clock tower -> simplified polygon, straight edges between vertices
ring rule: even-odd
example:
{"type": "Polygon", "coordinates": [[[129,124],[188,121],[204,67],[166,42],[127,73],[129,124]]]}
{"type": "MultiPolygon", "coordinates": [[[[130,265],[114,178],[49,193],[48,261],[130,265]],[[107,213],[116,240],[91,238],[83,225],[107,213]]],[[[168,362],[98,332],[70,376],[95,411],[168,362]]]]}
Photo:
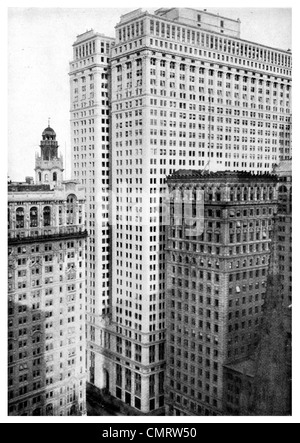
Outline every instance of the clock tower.
{"type": "Polygon", "coordinates": [[[43,131],[42,136],[42,140],[40,145],[41,151],[41,155],[36,157],[36,164],[35,168],[36,174],[36,184],[48,184],[53,188],[58,186],[62,183],[63,179],[63,160],[62,156],[58,157],[58,149],[59,145],[56,139],[56,134],[54,130],[50,127],[50,121],[48,127],[43,131]]]}

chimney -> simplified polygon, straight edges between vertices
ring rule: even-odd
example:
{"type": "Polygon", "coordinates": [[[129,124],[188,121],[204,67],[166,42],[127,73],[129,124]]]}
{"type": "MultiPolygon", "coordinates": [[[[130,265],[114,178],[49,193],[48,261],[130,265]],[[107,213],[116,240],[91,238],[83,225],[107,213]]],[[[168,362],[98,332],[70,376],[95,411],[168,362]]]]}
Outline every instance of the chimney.
{"type": "Polygon", "coordinates": [[[33,177],[26,177],[25,180],[27,184],[32,185],[34,184],[34,180],[33,177]]]}

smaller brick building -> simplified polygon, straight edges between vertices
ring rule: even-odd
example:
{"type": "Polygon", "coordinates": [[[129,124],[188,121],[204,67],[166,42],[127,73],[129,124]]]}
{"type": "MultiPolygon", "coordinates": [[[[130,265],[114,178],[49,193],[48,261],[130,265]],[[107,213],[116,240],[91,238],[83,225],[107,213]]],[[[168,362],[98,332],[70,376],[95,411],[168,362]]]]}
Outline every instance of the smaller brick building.
{"type": "Polygon", "coordinates": [[[231,172],[178,171],[167,179],[170,193],[171,217],[168,233],[167,273],[167,383],[166,394],[167,414],[172,415],[222,415],[224,410],[225,371],[227,367],[249,358],[258,342],[268,272],[274,213],[277,207],[277,176],[270,174],[256,175],[249,173],[231,172]],[[203,201],[203,233],[192,237],[187,235],[190,222],[182,209],[181,213],[182,221],[178,222],[176,214],[176,207],[180,194],[183,201],[188,197],[195,206],[203,201]]]}
{"type": "Polygon", "coordinates": [[[41,144],[41,157],[36,158],[37,185],[30,180],[25,183],[10,183],[8,187],[8,409],[9,415],[80,415],[86,413],[85,326],[84,292],[85,288],[85,243],[87,234],[85,228],[85,197],[83,189],[76,181],[62,181],[62,160],[57,156],[58,146],[55,133],[50,127],[43,132],[43,140],[41,144]]]}

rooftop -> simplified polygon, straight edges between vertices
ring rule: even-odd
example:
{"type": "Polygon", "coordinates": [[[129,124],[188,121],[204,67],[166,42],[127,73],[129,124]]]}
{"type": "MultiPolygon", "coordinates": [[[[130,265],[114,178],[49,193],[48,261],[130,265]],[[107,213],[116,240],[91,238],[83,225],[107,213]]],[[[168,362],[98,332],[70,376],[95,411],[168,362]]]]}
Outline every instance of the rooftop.
{"type": "Polygon", "coordinates": [[[250,359],[249,359],[228,365],[224,367],[238,373],[247,375],[248,376],[254,378],[255,374],[255,364],[254,360],[250,359]]]}
{"type": "Polygon", "coordinates": [[[178,8],[174,7],[172,8],[162,8],[155,11],[155,15],[159,15],[161,16],[173,10],[180,9],[186,9],[198,12],[199,13],[212,16],[215,17],[217,17],[221,19],[225,19],[233,22],[237,22],[240,23],[240,19],[235,19],[237,20],[224,16],[222,16],[218,14],[210,12],[205,9],[189,8],[178,8]]]}
{"type": "Polygon", "coordinates": [[[119,24],[122,24],[128,21],[132,20],[148,13],[145,9],[141,8],[131,11],[128,13],[121,15],[120,19],[119,24]]]}
{"type": "MultiPolygon", "coordinates": [[[[160,18],[170,23],[176,24],[180,24],[184,25],[184,23],[178,22],[174,22],[173,20],[169,19],[164,16],[165,14],[173,9],[181,9],[179,8],[162,8],[158,10],[153,13],[150,13],[146,10],[141,8],[128,13],[121,16],[118,24],[117,22],[116,28],[140,17],[149,15],[153,17],[160,18]],[[160,10],[163,13],[159,13],[160,10]]],[[[291,49],[286,49],[274,47],[260,43],[261,42],[247,40],[243,38],[235,36],[236,37],[224,35],[224,37],[237,40],[243,43],[247,43],[252,45],[256,45],[260,47],[275,51],[279,51],[287,54],[291,56],[292,54],[291,49]]],[[[235,20],[230,18],[209,12],[206,10],[200,10],[193,8],[180,8],[183,9],[187,9],[197,11],[201,13],[213,16],[230,21],[241,24],[240,19],[235,20]]],[[[221,35],[217,32],[211,30],[209,31],[217,36],[221,35]]],[[[193,27],[198,30],[200,28],[193,27]]]]}
{"type": "Polygon", "coordinates": [[[192,179],[199,180],[217,179],[228,180],[235,180],[237,179],[246,180],[265,181],[266,179],[270,180],[277,181],[277,176],[274,174],[267,173],[259,175],[250,172],[238,171],[230,172],[232,171],[219,171],[215,172],[204,170],[178,170],[171,175],[167,177],[168,181],[192,180],[192,179]]]}
{"type": "Polygon", "coordinates": [[[29,184],[25,182],[24,183],[20,182],[19,183],[15,182],[13,182],[8,184],[8,192],[10,193],[25,192],[50,192],[51,190],[50,185],[41,185],[29,184]]]}
{"type": "Polygon", "coordinates": [[[291,176],[292,174],[292,161],[291,159],[289,160],[285,160],[281,162],[280,163],[279,165],[274,168],[274,173],[279,175],[280,176],[291,176]]]}
{"type": "Polygon", "coordinates": [[[56,135],[55,131],[49,126],[43,131],[43,135],[46,134],[54,134],[56,135]]]}
{"type": "Polygon", "coordinates": [[[104,35],[106,34],[96,32],[94,29],[90,29],[92,30],[87,30],[87,31],[77,36],[75,43],[72,45],[75,46],[80,43],[82,43],[92,38],[96,38],[97,37],[112,41],[116,40],[115,39],[115,38],[104,35]]]}

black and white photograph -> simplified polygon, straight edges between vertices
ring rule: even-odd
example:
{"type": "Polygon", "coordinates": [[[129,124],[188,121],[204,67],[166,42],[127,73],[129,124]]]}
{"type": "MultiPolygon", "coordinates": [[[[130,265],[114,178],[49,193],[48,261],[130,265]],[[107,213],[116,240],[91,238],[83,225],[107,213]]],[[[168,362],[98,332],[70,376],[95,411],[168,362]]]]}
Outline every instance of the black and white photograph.
{"type": "Polygon", "coordinates": [[[3,170],[7,208],[1,208],[7,223],[3,228],[3,279],[8,282],[3,292],[3,342],[4,423],[73,423],[90,422],[102,424],[102,438],[200,438],[199,423],[292,423],[296,416],[293,406],[292,307],[292,20],[294,11],[290,4],[240,4],[164,3],[107,5],[99,2],[53,5],[41,2],[34,5],[6,5],[7,37],[7,141],[7,161],[3,170]]]}

